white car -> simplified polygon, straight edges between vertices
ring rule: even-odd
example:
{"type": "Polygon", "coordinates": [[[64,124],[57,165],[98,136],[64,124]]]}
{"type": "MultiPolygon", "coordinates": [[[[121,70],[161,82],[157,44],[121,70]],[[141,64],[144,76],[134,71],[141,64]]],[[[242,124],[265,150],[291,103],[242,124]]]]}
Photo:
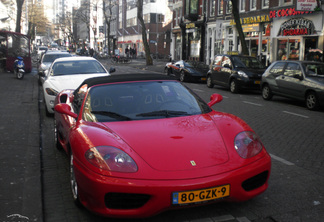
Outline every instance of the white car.
{"type": "Polygon", "coordinates": [[[75,89],[86,79],[94,77],[106,76],[110,76],[110,74],[116,70],[114,68],[110,68],[109,72],[105,69],[103,65],[97,60],[91,57],[65,57],[63,58],[59,58],[54,61],[48,70],[45,71],[45,80],[43,84],[43,88],[46,114],[49,116],[54,113],[54,102],[56,95],[60,92],[65,89],[75,89]]]}

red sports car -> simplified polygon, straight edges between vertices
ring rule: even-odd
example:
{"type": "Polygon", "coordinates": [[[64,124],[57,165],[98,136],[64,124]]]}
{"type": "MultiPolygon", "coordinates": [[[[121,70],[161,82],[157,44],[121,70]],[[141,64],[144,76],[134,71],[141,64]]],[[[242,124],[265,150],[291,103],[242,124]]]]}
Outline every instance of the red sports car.
{"type": "Polygon", "coordinates": [[[255,132],[243,121],[234,115],[215,111],[211,107],[222,100],[222,95],[213,94],[208,104],[180,82],[166,75],[144,74],[128,75],[93,78],[86,80],[75,90],[63,90],[55,99],[55,125],[56,147],[64,149],[70,157],[71,186],[74,200],[83,205],[94,213],[110,217],[148,217],[165,210],[221,201],[245,201],[267,190],[271,166],[271,159],[255,132]]]}

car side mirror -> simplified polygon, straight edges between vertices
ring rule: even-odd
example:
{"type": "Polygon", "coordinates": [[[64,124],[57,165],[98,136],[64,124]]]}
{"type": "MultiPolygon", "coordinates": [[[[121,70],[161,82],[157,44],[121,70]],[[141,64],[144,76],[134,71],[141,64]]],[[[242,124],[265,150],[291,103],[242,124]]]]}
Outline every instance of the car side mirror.
{"type": "Polygon", "coordinates": [[[110,73],[116,72],[116,69],[113,67],[112,66],[109,70],[109,74],[110,73]]]}
{"type": "Polygon", "coordinates": [[[74,118],[76,118],[79,116],[75,113],[71,112],[71,108],[68,104],[64,103],[59,103],[61,104],[58,104],[54,107],[55,111],[59,112],[57,113],[65,114],[74,118]]]}
{"type": "Polygon", "coordinates": [[[217,103],[221,102],[223,99],[222,95],[218,94],[214,93],[216,94],[212,94],[210,98],[210,102],[208,104],[209,107],[211,107],[217,103]]]}

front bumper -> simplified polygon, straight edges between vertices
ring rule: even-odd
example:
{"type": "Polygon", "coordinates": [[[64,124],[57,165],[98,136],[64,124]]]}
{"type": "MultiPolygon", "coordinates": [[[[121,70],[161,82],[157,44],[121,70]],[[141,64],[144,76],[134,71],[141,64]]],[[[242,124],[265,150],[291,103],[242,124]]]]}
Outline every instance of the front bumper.
{"type": "MultiPolygon", "coordinates": [[[[172,193],[180,191],[190,191],[220,186],[226,184],[230,184],[230,196],[221,200],[226,201],[245,201],[254,197],[260,194],[266,190],[268,186],[268,181],[271,169],[271,159],[269,155],[265,155],[264,157],[244,167],[225,173],[208,177],[184,180],[139,180],[120,178],[109,177],[96,174],[76,162],[74,163],[75,169],[75,173],[78,184],[79,197],[82,204],[91,211],[97,214],[110,217],[149,217],[168,209],[181,208],[186,206],[172,205],[172,193]],[[134,202],[126,206],[123,203],[130,201],[134,202]],[[118,200],[119,196],[124,199],[118,200]]],[[[205,202],[200,204],[207,204],[205,202]]]]}

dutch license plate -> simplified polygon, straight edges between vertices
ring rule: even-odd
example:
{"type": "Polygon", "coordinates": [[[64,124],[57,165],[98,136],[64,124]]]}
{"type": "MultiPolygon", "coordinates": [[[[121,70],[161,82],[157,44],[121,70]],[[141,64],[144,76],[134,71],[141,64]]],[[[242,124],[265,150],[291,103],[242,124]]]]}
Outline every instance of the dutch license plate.
{"type": "Polygon", "coordinates": [[[255,81],[255,84],[260,84],[260,81],[255,81]]]}
{"type": "Polygon", "coordinates": [[[172,204],[187,204],[200,202],[213,200],[222,198],[226,197],[230,195],[230,184],[211,188],[191,191],[175,192],[172,195],[172,204]]]}
{"type": "Polygon", "coordinates": [[[207,78],[206,77],[202,77],[201,79],[202,81],[206,81],[207,78]]]}

